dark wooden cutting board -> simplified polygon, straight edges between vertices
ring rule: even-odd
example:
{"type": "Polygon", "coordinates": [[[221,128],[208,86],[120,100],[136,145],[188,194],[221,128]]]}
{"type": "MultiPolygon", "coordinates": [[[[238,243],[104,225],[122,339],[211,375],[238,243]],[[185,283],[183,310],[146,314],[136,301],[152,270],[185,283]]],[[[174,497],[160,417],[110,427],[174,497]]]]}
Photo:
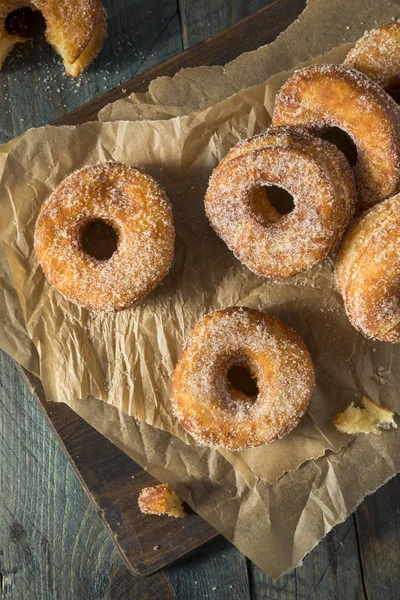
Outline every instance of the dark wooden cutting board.
{"type": "MultiPolygon", "coordinates": [[[[198,515],[192,513],[183,519],[142,516],[137,505],[137,498],[141,488],[157,483],[151,476],[74,412],[66,404],[50,402],[46,400],[40,381],[20,367],[23,377],[31,389],[34,397],[90,499],[103,519],[110,535],[129,569],[136,575],[147,575],[179,558],[217,535],[216,531],[198,515]]],[[[298,16],[305,6],[305,0],[277,0],[265,8],[235,25],[183,52],[57,120],[55,124],[62,125],[80,124],[96,119],[98,111],[107,104],[121,98],[130,93],[146,91],[152,79],[164,75],[173,75],[182,68],[203,65],[223,65],[244,52],[253,50],[272,41],[298,16]]]]}

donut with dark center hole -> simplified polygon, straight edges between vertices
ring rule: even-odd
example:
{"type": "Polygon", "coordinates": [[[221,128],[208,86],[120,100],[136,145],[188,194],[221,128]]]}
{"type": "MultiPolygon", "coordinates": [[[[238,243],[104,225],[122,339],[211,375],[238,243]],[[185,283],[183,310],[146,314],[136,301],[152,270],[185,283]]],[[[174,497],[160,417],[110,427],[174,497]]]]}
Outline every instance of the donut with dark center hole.
{"type": "Polygon", "coordinates": [[[271,129],[264,134],[245,140],[234,146],[212,173],[205,199],[205,207],[208,218],[213,228],[240,261],[257,274],[268,277],[288,277],[310,268],[323,259],[336,247],[353,214],[356,194],[352,171],[343,154],[331,143],[311,135],[305,131],[282,127],[271,129]],[[281,214],[268,200],[269,186],[279,186],[293,195],[294,209],[287,214],[281,214]]]}
{"type": "Polygon", "coordinates": [[[195,327],[173,373],[172,396],[173,410],[183,428],[201,444],[211,446],[219,446],[235,451],[268,443],[284,436],[296,427],[308,407],[314,387],[314,371],[311,358],[302,339],[282,321],[263,312],[239,307],[233,307],[211,313],[195,327]],[[228,373],[234,364],[246,368],[257,381],[258,392],[257,396],[248,396],[229,381],[228,373]]]}
{"type": "Polygon", "coordinates": [[[173,260],[175,235],[170,204],[164,192],[155,180],[142,170],[120,163],[104,163],[85,167],[76,171],[64,179],[42,206],[35,226],[35,249],[38,259],[49,282],[71,301],[94,311],[118,311],[131,307],[145,298],[167,275],[173,260]],[[96,245],[96,236],[101,245],[96,245]]]}

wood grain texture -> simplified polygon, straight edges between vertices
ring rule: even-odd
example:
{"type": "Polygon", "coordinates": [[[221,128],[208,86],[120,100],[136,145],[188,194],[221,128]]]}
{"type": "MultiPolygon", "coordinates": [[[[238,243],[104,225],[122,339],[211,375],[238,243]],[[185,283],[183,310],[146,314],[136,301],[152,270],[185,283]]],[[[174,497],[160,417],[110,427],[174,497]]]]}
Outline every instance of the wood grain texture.
{"type": "MultiPolygon", "coordinates": [[[[0,597],[14,600],[93,600],[124,600],[132,598],[143,600],[173,600],[176,596],[166,571],[160,571],[141,580],[133,576],[122,561],[93,505],[88,500],[80,483],[32,397],[13,361],[4,352],[0,353],[0,597]]],[[[153,479],[111,444],[109,450],[116,462],[114,477],[118,477],[120,469],[128,477],[126,465],[122,467],[121,462],[126,460],[135,477],[133,489],[152,483],[153,479]]],[[[122,506],[115,506],[112,500],[112,489],[107,489],[99,503],[99,510],[114,510],[116,526],[127,510],[136,510],[137,493],[128,496],[122,506]]],[[[104,473],[102,462],[107,447],[96,444],[99,472],[104,473]]],[[[73,438],[79,438],[79,424],[76,433],[67,443],[72,450],[73,438]]],[[[96,473],[85,471],[84,476],[96,477],[96,473]]],[[[151,534],[151,517],[148,522],[149,542],[151,534]]],[[[106,484],[112,488],[112,479],[108,478],[106,484]]],[[[88,464],[83,455],[81,463],[88,464]]],[[[142,537],[147,531],[142,528],[142,537]]]]}
{"type": "Polygon", "coordinates": [[[0,547],[1,597],[17,599],[43,598],[103,598],[109,585],[109,575],[119,564],[120,558],[95,511],[88,501],[81,487],[49,428],[45,424],[43,418],[13,363],[4,353],[0,353],[0,407],[1,411],[0,428],[0,497],[1,501],[0,520],[0,547]]]}
{"type": "Polygon", "coordinates": [[[109,585],[106,596],[104,600],[176,600],[176,596],[173,588],[169,580],[167,570],[159,571],[147,577],[139,579],[134,579],[124,565],[116,564],[111,570],[109,578],[109,585]]]}
{"type": "Polygon", "coordinates": [[[359,548],[360,562],[367,599],[392,599],[400,597],[400,476],[398,475],[373,495],[368,497],[357,510],[354,516],[359,548]]]}
{"type": "Polygon", "coordinates": [[[140,491],[145,487],[158,484],[155,479],[99,433],[65,404],[47,401],[40,380],[20,367],[23,378],[44,414],[46,419],[81,483],[98,512],[103,516],[106,527],[127,566],[138,576],[148,575],[196,548],[217,535],[214,529],[198,515],[189,510],[186,519],[172,519],[166,516],[158,517],[144,517],[140,511],[137,502],[140,491]]]}
{"type": "Polygon", "coordinates": [[[44,125],[125,81],[174,55],[182,50],[182,42],[177,0],[102,0],[108,12],[108,34],[103,48],[93,64],[80,78],[74,79],[64,74],[61,60],[44,40],[43,27],[38,27],[33,41],[17,46],[7,59],[0,73],[0,142],[7,141],[31,127],[44,125]]]}
{"type": "Polygon", "coordinates": [[[194,2],[190,0],[178,0],[179,13],[182,32],[183,47],[187,49],[206,38],[214,35],[225,27],[230,26],[270,4],[274,0],[250,0],[247,2],[238,2],[235,0],[217,0],[213,2],[194,2]]]}
{"type": "Polygon", "coordinates": [[[238,550],[223,538],[219,538],[197,550],[187,557],[178,561],[168,569],[169,579],[178,599],[203,600],[207,598],[218,600],[251,600],[251,594],[250,590],[251,582],[248,575],[248,561],[238,550]]]}
{"type": "MultiPolygon", "coordinates": [[[[74,125],[86,121],[96,120],[98,111],[107,104],[133,92],[146,92],[151,81],[160,76],[172,76],[183,68],[204,65],[219,65],[224,64],[232,60],[242,53],[256,49],[260,46],[271,42],[299,15],[306,5],[306,0],[275,0],[263,9],[234,25],[223,30],[211,39],[205,39],[194,46],[156,66],[150,71],[137,76],[125,82],[116,88],[96,98],[85,105],[54,121],[55,125],[62,124],[74,125]]],[[[245,6],[246,3],[241,0],[236,4],[245,6]]],[[[207,4],[214,4],[209,0],[201,0],[207,4]]]]}

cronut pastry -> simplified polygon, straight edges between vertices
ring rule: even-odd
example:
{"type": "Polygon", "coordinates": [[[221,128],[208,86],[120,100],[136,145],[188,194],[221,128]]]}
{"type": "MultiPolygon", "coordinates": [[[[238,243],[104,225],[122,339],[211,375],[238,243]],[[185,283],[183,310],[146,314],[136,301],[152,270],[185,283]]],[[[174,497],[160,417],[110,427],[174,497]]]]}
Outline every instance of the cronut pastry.
{"type": "Polygon", "coordinates": [[[257,274],[270,277],[288,277],[310,268],[323,259],[334,249],[341,238],[353,214],[356,197],[355,185],[351,169],[344,156],[333,144],[296,128],[278,127],[271,129],[264,134],[245,140],[234,146],[213,172],[205,198],[206,212],[212,226],[240,261],[257,274]],[[280,214],[268,200],[269,188],[272,184],[284,189],[293,196],[294,208],[289,214],[280,214]]]}
{"type": "Polygon", "coordinates": [[[400,193],[368,210],[350,229],[345,236],[338,257],[336,269],[337,279],[344,302],[346,312],[352,325],[366,337],[386,342],[400,343],[400,299],[399,295],[400,279],[400,193]]]}
{"type": "Polygon", "coordinates": [[[400,112],[396,103],[381,87],[364,74],[344,65],[333,65],[326,64],[311,66],[297,71],[288,79],[276,96],[272,122],[273,126],[286,125],[306,128],[316,135],[321,135],[332,127],[336,127],[346,132],[353,141],[357,149],[357,161],[353,168],[358,192],[357,208],[361,211],[397,193],[400,187],[400,112]]]}
{"type": "Polygon", "coordinates": [[[386,90],[400,87],[400,22],[393,22],[382,26],[376,29],[366,32],[362,38],[357,42],[355,46],[348,54],[344,62],[345,65],[352,67],[365,74],[371,79],[375,81],[386,90]]]}
{"type": "MultiPolygon", "coordinates": [[[[144,299],[167,275],[173,261],[175,235],[171,206],[165,193],[155,180],[141,169],[120,163],[107,162],[85,167],[74,172],[62,181],[42,206],[35,226],[34,243],[37,257],[49,282],[70,301],[94,311],[114,312],[129,308],[144,299]],[[96,237],[96,229],[114,236],[115,242],[114,247],[104,247],[91,241],[96,237]]],[[[105,236],[98,235],[102,243],[105,236]]]]}

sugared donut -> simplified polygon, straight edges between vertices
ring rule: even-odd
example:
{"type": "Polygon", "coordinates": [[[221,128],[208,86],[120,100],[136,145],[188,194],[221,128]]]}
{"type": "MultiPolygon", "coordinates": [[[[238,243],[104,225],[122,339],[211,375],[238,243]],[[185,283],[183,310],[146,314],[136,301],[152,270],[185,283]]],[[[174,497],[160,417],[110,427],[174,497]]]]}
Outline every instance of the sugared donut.
{"type": "Polygon", "coordinates": [[[272,125],[286,125],[306,127],[316,133],[322,133],[331,127],[337,127],[345,131],[353,140],[357,148],[358,156],[354,171],[359,197],[359,209],[366,208],[396,193],[400,186],[400,118],[396,103],[380,86],[358,71],[342,65],[315,65],[295,72],[285,83],[276,97],[272,125]]]}
{"type": "Polygon", "coordinates": [[[28,7],[41,11],[46,22],[46,39],[63,59],[65,69],[67,74],[76,77],[89,66],[102,47],[107,32],[107,18],[105,10],[100,0],[1,0],[0,5],[0,69],[8,53],[16,43],[28,40],[8,33],[5,26],[7,16],[12,12],[23,7],[28,7]]]}
{"type": "Polygon", "coordinates": [[[348,54],[344,62],[345,65],[352,67],[365,74],[371,79],[375,81],[385,89],[396,88],[400,86],[400,23],[394,22],[389,24],[384,25],[377,29],[368,32],[358,41],[354,47],[348,54]]]}
{"type": "Polygon", "coordinates": [[[344,301],[346,311],[351,322],[364,336],[392,343],[400,342],[400,193],[374,207],[360,218],[345,236],[338,258],[337,269],[337,279],[344,301]]]}
{"type": "Polygon", "coordinates": [[[245,308],[232,307],[209,314],[194,329],[173,374],[172,399],[174,412],[182,426],[201,444],[224,447],[230,450],[238,450],[268,443],[287,434],[296,427],[309,404],[314,385],[314,372],[311,358],[301,338],[283,322],[262,312],[245,308]],[[245,367],[257,381],[258,395],[249,396],[233,386],[228,377],[228,373],[233,366],[245,367]]]}
{"type": "Polygon", "coordinates": [[[232,149],[213,172],[205,199],[206,212],[212,227],[234,253],[249,269],[263,276],[276,277],[289,277],[310,267],[327,256],[336,246],[352,216],[356,195],[352,172],[343,154],[332,144],[302,131],[289,128],[273,128],[266,133],[241,142],[232,149]],[[289,214],[282,215],[268,202],[268,188],[272,184],[287,190],[293,197],[295,207],[289,214]]]}
{"type": "Polygon", "coordinates": [[[132,306],[144,298],[168,274],[174,255],[174,230],[171,207],[165,194],[154,179],[143,171],[121,163],[105,163],[85,167],[69,175],[56,189],[42,206],[35,228],[35,248],[38,259],[49,282],[71,301],[94,311],[118,311],[132,306]],[[89,254],[90,244],[89,236],[97,226],[111,230],[116,239],[116,248],[110,257],[107,248],[95,248],[89,254]]]}

